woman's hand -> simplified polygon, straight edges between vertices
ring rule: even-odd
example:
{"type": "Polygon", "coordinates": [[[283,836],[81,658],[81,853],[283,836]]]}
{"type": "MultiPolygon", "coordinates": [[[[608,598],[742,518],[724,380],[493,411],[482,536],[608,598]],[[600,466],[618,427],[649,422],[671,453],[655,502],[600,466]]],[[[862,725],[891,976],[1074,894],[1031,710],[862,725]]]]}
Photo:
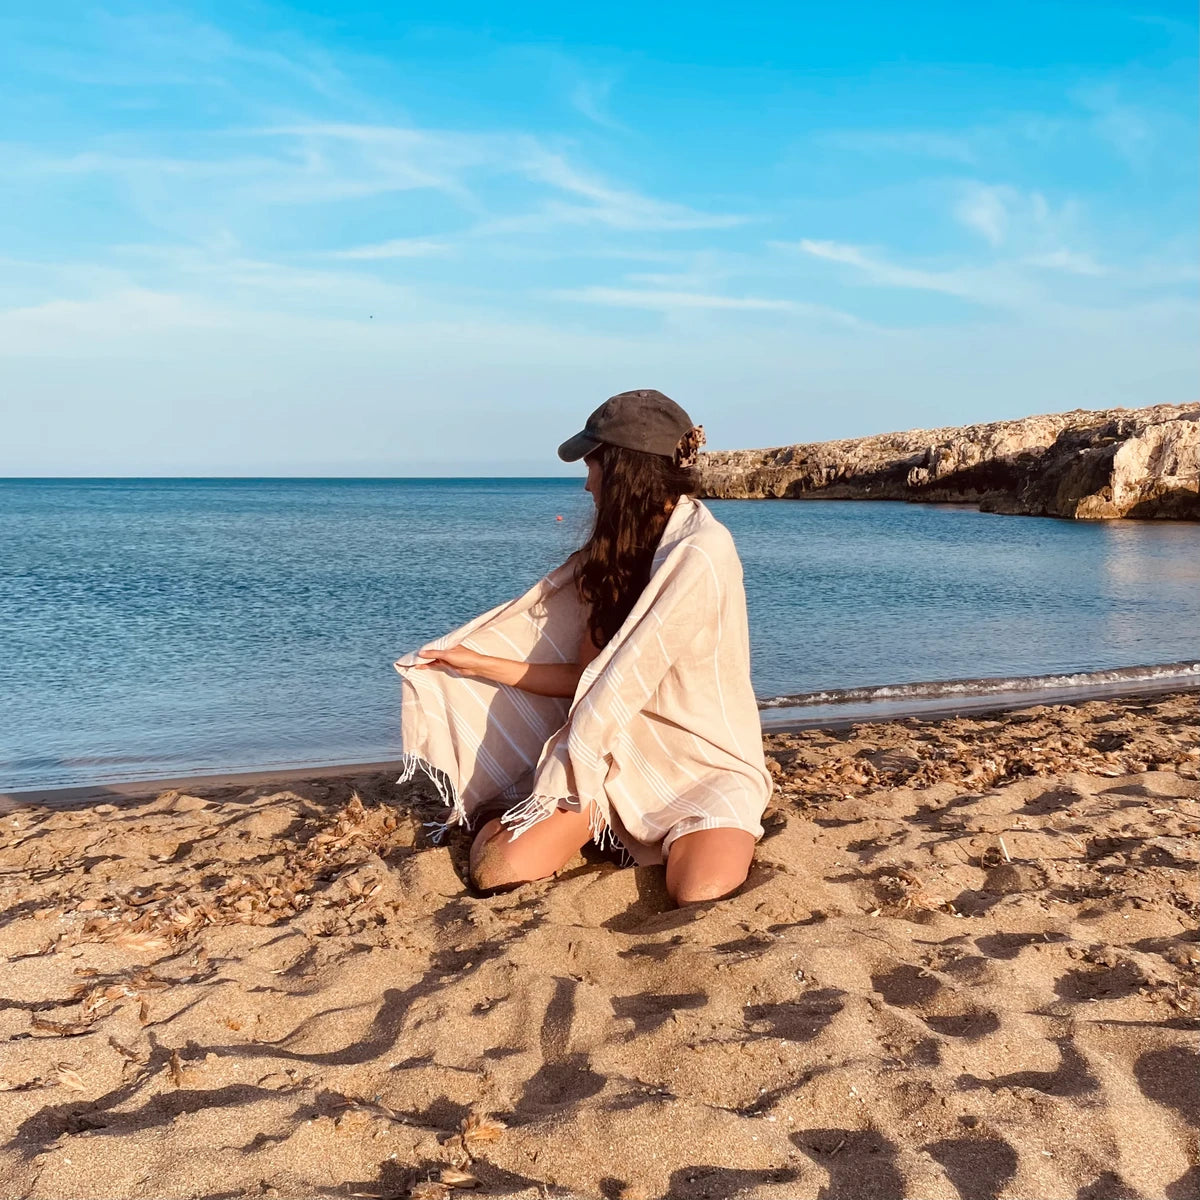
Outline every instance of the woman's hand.
{"type": "Polygon", "coordinates": [[[487,657],[464,646],[454,646],[439,650],[424,650],[419,652],[420,657],[430,660],[417,664],[417,669],[425,669],[438,666],[446,667],[467,675],[480,675],[487,657]]]}
{"type": "Polygon", "coordinates": [[[416,664],[416,669],[444,667],[481,680],[514,687],[539,695],[564,698],[574,697],[583,669],[578,663],[562,663],[534,664],[489,656],[460,645],[440,650],[423,650],[418,652],[421,658],[427,660],[416,664]]]}

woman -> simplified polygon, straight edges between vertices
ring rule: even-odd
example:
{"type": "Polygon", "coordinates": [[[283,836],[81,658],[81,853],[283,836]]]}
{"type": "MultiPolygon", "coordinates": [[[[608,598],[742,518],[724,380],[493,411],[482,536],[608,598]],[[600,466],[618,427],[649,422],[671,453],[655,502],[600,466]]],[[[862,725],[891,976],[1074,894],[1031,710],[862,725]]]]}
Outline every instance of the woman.
{"type": "Polygon", "coordinates": [[[694,464],[703,433],[677,404],[655,390],[617,394],[590,415],[584,429],[558,448],[563,461],[585,461],[596,512],[592,534],[581,550],[524,595],[400,661],[406,780],[419,768],[428,773],[454,811],[452,819],[477,825],[469,862],[474,883],[487,891],[547,877],[558,871],[590,838],[615,841],[636,864],[665,862],[667,890],[678,905],[726,897],[745,881],[772,784],[763,759],[760,722],[749,676],[748,634],[740,563],[728,531],[692,496],[698,481],[694,464]]]}

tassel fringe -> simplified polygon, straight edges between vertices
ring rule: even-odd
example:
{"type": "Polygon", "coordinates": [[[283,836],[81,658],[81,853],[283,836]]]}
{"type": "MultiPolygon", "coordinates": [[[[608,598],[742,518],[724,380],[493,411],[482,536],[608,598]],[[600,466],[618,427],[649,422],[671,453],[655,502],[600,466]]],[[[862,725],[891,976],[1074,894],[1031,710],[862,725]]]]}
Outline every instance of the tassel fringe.
{"type": "Polygon", "coordinates": [[[558,806],[559,801],[557,797],[533,794],[520,803],[508,809],[500,818],[502,824],[512,835],[514,839],[554,813],[558,806]]]}
{"type": "Polygon", "coordinates": [[[593,841],[601,851],[605,850],[606,846],[615,847],[619,845],[603,815],[598,804],[593,803],[589,815],[589,825],[593,841]]]}
{"type": "MultiPolygon", "coordinates": [[[[442,801],[452,811],[444,822],[425,822],[424,827],[431,830],[430,839],[435,844],[440,844],[449,830],[455,826],[469,824],[464,804],[455,783],[446,772],[434,766],[419,755],[407,753],[402,756],[401,772],[396,781],[397,785],[411,782],[419,770],[431,781],[442,801]]],[[[515,839],[555,812],[560,802],[560,797],[533,794],[503,813],[500,821],[515,839]]],[[[621,851],[625,865],[633,861],[613,833],[598,804],[592,803],[589,814],[589,827],[591,839],[600,850],[611,848],[621,851]]],[[[570,801],[578,802],[577,797],[564,797],[570,801]]]]}
{"type": "Polygon", "coordinates": [[[434,786],[442,802],[450,808],[450,814],[444,822],[425,822],[424,827],[432,830],[431,840],[438,845],[453,826],[467,824],[467,814],[458,789],[449,775],[418,755],[407,753],[402,756],[402,768],[396,784],[410,783],[419,770],[427,776],[434,786]]]}
{"type": "MultiPolygon", "coordinates": [[[[560,797],[534,794],[505,812],[501,818],[502,825],[516,838],[553,814],[559,806],[560,797]]],[[[612,848],[620,851],[626,864],[633,861],[613,833],[598,804],[592,803],[589,814],[589,827],[592,842],[601,850],[612,848]]],[[[578,804],[578,797],[561,798],[578,804]]]]}

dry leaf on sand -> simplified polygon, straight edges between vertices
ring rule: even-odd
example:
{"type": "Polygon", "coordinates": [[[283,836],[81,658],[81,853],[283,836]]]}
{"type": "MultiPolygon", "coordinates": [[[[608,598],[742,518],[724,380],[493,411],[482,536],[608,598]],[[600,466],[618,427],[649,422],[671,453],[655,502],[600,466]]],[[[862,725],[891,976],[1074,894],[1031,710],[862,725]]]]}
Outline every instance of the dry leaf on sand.
{"type": "Polygon", "coordinates": [[[476,1177],[468,1172],[452,1167],[448,1167],[441,1170],[440,1179],[442,1183],[452,1188],[469,1188],[477,1186],[479,1181],[476,1177]]]}
{"type": "Polygon", "coordinates": [[[462,1121],[460,1128],[463,1143],[469,1153],[474,1153],[478,1147],[494,1142],[502,1136],[506,1128],[502,1123],[488,1116],[472,1113],[462,1121]]]}
{"type": "Polygon", "coordinates": [[[31,1017],[32,1029],[62,1037],[73,1037],[89,1032],[94,1028],[90,1022],[57,1022],[35,1016],[31,1017]]]}
{"type": "Polygon", "coordinates": [[[408,1193],[412,1200],[448,1200],[451,1194],[450,1188],[439,1182],[431,1181],[415,1185],[408,1193]]]}
{"type": "Polygon", "coordinates": [[[87,1086],[79,1074],[67,1064],[58,1062],[55,1066],[55,1078],[60,1085],[74,1091],[85,1091],[87,1086]]]}
{"type": "Polygon", "coordinates": [[[111,939],[113,945],[139,953],[156,953],[165,952],[169,947],[169,943],[163,938],[149,932],[131,932],[120,934],[111,939]]]}

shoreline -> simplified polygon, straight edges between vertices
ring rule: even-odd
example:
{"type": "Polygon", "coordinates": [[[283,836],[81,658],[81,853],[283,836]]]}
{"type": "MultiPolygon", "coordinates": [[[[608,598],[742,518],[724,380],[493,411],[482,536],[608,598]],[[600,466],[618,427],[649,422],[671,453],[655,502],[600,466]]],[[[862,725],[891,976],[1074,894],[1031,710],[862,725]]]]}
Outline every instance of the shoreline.
{"type": "Polygon", "coordinates": [[[283,784],[306,781],[314,777],[341,778],[401,770],[401,761],[397,759],[355,763],[313,764],[304,766],[280,768],[265,767],[208,774],[192,774],[136,780],[99,782],[93,784],[0,792],[0,815],[30,805],[58,808],[89,800],[128,801],[150,798],[168,790],[249,788],[271,784],[283,784]]]}
{"type": "Polygon", "coordinates": [[[813,729],[843,729],[856,724],[909,720],[938,721],[960,716],[983,716],[1048,705],[1077,705],[1094,701],[1184,694],[1200,690],[1200,673],[1193,677],[1175,675],[1158,679],[1113,680],[1079,686],[1002,690],[987,692],[927,696],[907,694],[886,699],[887,688],[868,689],[877,693],[885,693],[885,698],[855,702],[769,705],[760,709],[764,734],[792,732],[813,729]]]}
{"type": "MultiPolygon", "coordinates": [[[[905,721],[938,722],[961,717],[981,718],[1044,706],[1077,705],[1098,701],[1183,695],[1200,690],[1200,673],[1191,676],[1177,674],[1162,678],[1110,680],[1082,686],[925,697],[911,694],[884,699],[842,703],[780,704],[760,702],[763,736],[814,731],[840,732],[855,726],[905,721]]],[[[197,772],[133,779],[101,780],[93,783],[0,791],[0,815],[28,806],[67,807],[92,801],[131,801],[149,798],[167,790],[248,788],[302,781],[315,777],[342,778],[401,770],[400,758],[353,762],[320,762],[284,767],[261,766],[207,773],[197,772]]],[[[877,693],[902,692],[932,685],[916,684],[852,690],[877,693]]],[[[1197,667],[1199,663],[1169,665],[1197,667]]],[[[943,688],[957,681],[944,681],[943,688]]]]}

